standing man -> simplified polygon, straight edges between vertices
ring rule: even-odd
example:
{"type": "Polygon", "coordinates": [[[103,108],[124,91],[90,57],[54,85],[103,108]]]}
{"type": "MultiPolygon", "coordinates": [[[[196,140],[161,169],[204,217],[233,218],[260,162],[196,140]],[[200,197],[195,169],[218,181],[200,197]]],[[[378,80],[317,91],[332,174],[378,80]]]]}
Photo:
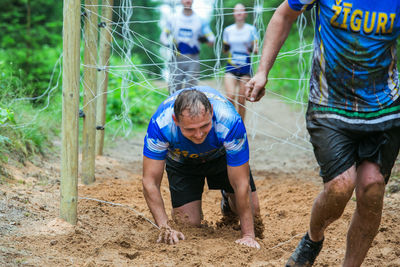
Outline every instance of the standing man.
{"type": "Polygon", "coordinates": [[[244,5],[240,3],[235,5],[233,13],[235,23],[225,28],[223,34],[224,52],[229,54],[226,67],[225,80],[225,88],[227,97],[234,106],[236,101],[237,110],[245,122],[245,115],[246,111],[245,106],[245,102],[246,98],[245,93],[245,84],[249,81],[252,74],[251,61],[251,53],[258,53],[258,34],[256,28],[252,25],[246,23],[245,20],[247,16],[246,10],[244,5]]]}
{"type": "Polygon", "coordinates": [[[177,92],[163,102],[151,119],[144,142],[143,173],[143,188],[145,199],[157,225],[162,229],[158,242],[176,244],[180,239],[184,239],[184,234],[175,230],[168,225],[168,218],[160,191],[160,187],[165,165],[168,177],[173,210],[172,215],[175,220],[197,226],[201,224],[202,216],[201,202],[205,178],[210,189],[223,190],[223,197],[221,203],[221,210],[223,214],[232,213],[239,215],[241,230],[241,238],[235,242],[251,247],[261,248],[255,238],[253,216],[260,213],[258,198],[253,179],[249,171],[249,151],[245,127],[240,117],[228,100],[215,90],[209,87],[195,87],[177,92]]]}
{"type": "Polygon", "coordinates": [[[307,127],[324,184],[323,190],[317,197],[312,208],[309,228],[285,266],[311,266],[322,248],[325,229],[341,216],[355,189],[357,204],[347,235],[346,251],[343,266],[361,266],[380,225],[385,187],[399,151],[400,137],[400,107],[396,49],[396,40],[400,32],[400,1],[394,0],[371,1],[353,0],[285,0],[275,12],[268,26],[260,64],[256,76],[248,83],[247,100],[258,101],[264,94],[268,74],[280,49],[288,35],[292,24],[303,11],[314,6],[317,8],[313,58],[308,109],[306,115],[307,127]]]}
{"type": "Polygon", "coordinates": [[[173,58],[169,65],[170,78],[169,81],[169,89],[170,95],[183,88],[187,88],[197,85],[200,72],[199,51],[200,53],[200,43],[206,43],[210,46],[213,45],[215,38],[210,28],[208,23],[203,22],[201,18],[192,10],[193,0],[181,0],[183,7],[182,13],[172,15],[167,21],[166,26],[161,35],[161,41],[164,45],[169,46],[171,45],[169,37],[171,35],[173,42],[173,58]]]}

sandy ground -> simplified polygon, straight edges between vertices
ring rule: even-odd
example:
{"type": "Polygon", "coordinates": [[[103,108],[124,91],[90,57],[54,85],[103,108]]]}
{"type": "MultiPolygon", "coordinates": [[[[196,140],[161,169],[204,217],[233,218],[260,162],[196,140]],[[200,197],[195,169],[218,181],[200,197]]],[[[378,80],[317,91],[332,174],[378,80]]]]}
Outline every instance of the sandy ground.
{"type": "MultiPolygon", "coordinates": [[[[98,157],[96,163],[96,182],[88,186],[79,184],[78,222],[75,227],[58,218],[60,173],[58,157],[19,164],[11,164],[5,168],[15,177],[0,185],[0,266],[283,266],[286,261],[307,229],[311,206],[315,197],[322,187],[315,161],[303,127],[303,116],[276,99],[268,99],[257,105],[252,103],[246,122],[248,128],[251,150],[251,165],[257,185],[265,229],[265,238],[258,240],[261,245],[259,250],[249,248],[233,243],[241,235],[236,226],[217,227],[217,223],[221,218],[219,207],[220,203],[220,192],[205,190],[203,201],[204,221],[201,228],[177,226],[186,236],[186,240],[176,245],[157,244],[158,229],[154,226],[143,196],[141,182],[141,154],[143,134],[139,134],[129,140],[116,140],[113,145],[108,147],[105,156],[98,157]]],[[[400,193],[388,193],[385,199],[382,223],[363,266],[400,266],[400,193]]],[[[327,231],[324,247],[314,266],[340,266],[344,255],[346,231],[356,204],[353,198],[349,203],[341,219],[332,224],[327,231]]],[[[163,178],[162,191],[168,213],[171,209],[167,180],[163,178]]],[[[390,189],[394,188],[395,184],[389,184],[390,189]]]]}

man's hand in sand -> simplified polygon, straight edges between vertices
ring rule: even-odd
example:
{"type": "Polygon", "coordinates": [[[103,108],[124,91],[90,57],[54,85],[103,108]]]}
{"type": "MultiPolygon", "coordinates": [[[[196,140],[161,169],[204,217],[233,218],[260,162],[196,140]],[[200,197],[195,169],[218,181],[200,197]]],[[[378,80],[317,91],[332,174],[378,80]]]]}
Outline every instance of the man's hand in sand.
{"type": "Polygon", "coordinates": [[[256,73],[256,74],[246,85],[246,91],[245,95],[247,100],[253,102],[259,101],[265,94],[265,86],[267,82],[267,78],[264,74],[260,73],[256,73]]]}
{"type": "Polygon", "coordinates": [[[178,240],[184,240],[185,238],[185,236],[181,232],[174,230],[171,228],[167,226],[168,227],[163,226],[165,227],[161,227],[159,236],[157,242],[160,243],[164,243],[172,245],[176,244],[180,241],[178,240]]]}
{"type": "Polygon", "coordinates": [[[259,244],[254,238],[249,236],[245,236],[235,241],[236,243],[250,247],[260,249],[260,245],[259,244]]]}

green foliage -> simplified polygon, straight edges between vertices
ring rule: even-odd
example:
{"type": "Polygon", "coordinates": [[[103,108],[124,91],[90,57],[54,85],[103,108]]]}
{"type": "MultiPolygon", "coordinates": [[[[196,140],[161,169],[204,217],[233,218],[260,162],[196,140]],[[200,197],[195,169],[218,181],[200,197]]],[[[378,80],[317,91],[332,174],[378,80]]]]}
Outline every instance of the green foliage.
{"type": "MultiPolygon", "coordinates": [[[[1,65],[8,65],[7,70],[11,75],[6,79],[11,79],[7,85],[18,89],[22,89],[21,84],[12,84],[19,80],[23,85],[24,96],[38,96],[47,88],[47,84],[55,61],[53,61],[55,50],[59,55],[61,51],[53,48],[56,47],[61,47],[62,34],[62,1],[28,0],[12,0],[2,2],[2,12],[0,12],[0,59],[1,65]],[[12,79],[17,75],[18,79],[12,79]]],[[[11,93],[8,89],[7,93],[11,93]]],[[[4,96],[4,92],[0,93],[4,96]]]]}
{"type": "Polygon", "coordinates": [[[18,110],[18,113],[8,110],[8,124],[0,128],[0,149],[2,152],[1,162],[7,160],[7,154],[20,161],[21,161],[33,154],[41,153],[50,146],[50,141],[53,136],[57,134],[58,125],[61,118],[61,101],[56,99],[49,108],[41,112],[35,107],[28,103],[17,103],[13,104],[14,110],[18,110]]]}
{"type": "Polygon", "coordinates": [[[15,124],[14,113],[14,112],[8,109],[5,109],[0,107],[0,126],[1,126],[8,122],[15,124]]]}
{"type": "Polygon", "coordinates": [[[23,95],[22,89],[23,87],[22,72],[17,69],[13,63],[7,62],[4,60],[7,56],[7,50],[0,50],[0,75],[1,79],[0,86],[0,102],[6,102],[12,99],[17,98],[23,95]]]}
{"type": "Polygon", "coordinates": [[[2,89],[0,95],[0,151],[3,151],[0,155],[0,161],[6,162],[10,156],[22,162],[28,157],[33,154],[42,153],[46,148],[50,147],[50,140],[57,132],[59,122],[61,118],[61,99],[59,93],[57,97],[53,97],[49,107],[41,111],[42,105],[34,105],[28,101],[18,100],[26,90],[20,77],[12,75],[13,71],[12,68],[6,68],[3,66],[1,74],[5,77],[0,84],[2,89]]]}
{"type": "MultiPolygon", "coordinates": [[[[300,101],[307,101],[308,95],[308,81],[311,65],[310,59],[313,53],[303,53],[304,61],[304,66],[303,68],[306,73],[305,77],[306,81],[302,82],[306,84],[305,87],[305,94],[301,95],[299,99],[297,99],[297,96],[300,85],[298,80],[295,80],[300,78],[299,61],[299,56],[288,56],[277,59],[274,64],[269,74],[269,80],[267,85],[267,89],[268,89],[292,99],[296,99],[300,101]],[[285,78],[287,79],[280,79],[285,78]]],[[[292,32],[289,36],[282,48],[280,52],[281,55],[290,51],[293,51],[299,48],[299,36],[296,27],[293,27],[292,32]]],[[[308,38],[306,41],[307,45],[311,43],[312,39],[308,38]]]]}
{"type": "MultiPolygon", "coordinates": [[[[128,96],[129,101],[128,105],[129,109],[126,114],[135,126],[142,126],[148,124],[151,117],[157,108],[165,98],[166,91],[155,90],[154,92],[151,92],[145,87],[136,85],[129,88],[127,98],[128,96]]],[[[122,91],[118,90],[108,95],[107,110],[107,122],[113,119],[121,116],[121,114],[125,112],[121,99],[121,92],[122,91]]]]}
{"type": "MultiPolygon", "coordinates": [[[[160,71],[159,65],[163,63],[163,59],[159,58],[160,53],[159,52],[160,48],[159,43],[160,35],[161,31],[157,21],[160,19],[160,13],[157,7],[163,2],[160,0],[136,0],[131,2],[135,7],[131,19],[134,23],[129,24],[130,29],[133,33],[131,42],[135,42],[131,52],[137,56],[143,64],[154,64],[145,68],[150,73],[148,77],[159,77],[160,71]],[[144,8],[138,8],[140,7],[146,7],[144,8]]],[[[113,21],[120,23],[123,15],[121,4],[122,0],[114,0],[114,14],[113,21]]],[[[116,31],[114,42],[118,42],[121,45],[123,41],[122,36],[122,25],[118,24],[116,31]]]]}
{"type": "Polygon", "coordinates": [[[9,123],[6,127],[0,127],[0,149],[2,152],[2,157],[0,157],[0,161],[6,161],[8,156],[10,156],[22,162],[27,158],[35,154],[42,153],[51,146],[50,140],[55,136],[59,134],[59,123],[61,119],[61,97],[57,96],[48,108],[42,111],[28,102],[14,103],[14,110],[18,110],[18,113],[14,112],[14,121],[9,123]]]}
{"type": "MultiPolygon", "coordinates": [[[[123,89],[122,86],[122,78],[110,75],[109,80],[109,91],[107,98],[107,102],[106,121],[108,122],[117,118],[117,120],[124,120],[123,116],[127,116],[135,126],[142,126],[148,124],[150,118],[157,108],[166,97],[168,93],[165,89],[161,90],[157,89],[152,91],[147,87],[152,86],[146,81],[147,77],[140,75],[133,71],[129,71],[129,88],[123,89]]],[[[139,58],[136,54],[131,61],[141,64],[139,58]]],[[[118,60],[115,58],[111,60],[118,60]]]]}

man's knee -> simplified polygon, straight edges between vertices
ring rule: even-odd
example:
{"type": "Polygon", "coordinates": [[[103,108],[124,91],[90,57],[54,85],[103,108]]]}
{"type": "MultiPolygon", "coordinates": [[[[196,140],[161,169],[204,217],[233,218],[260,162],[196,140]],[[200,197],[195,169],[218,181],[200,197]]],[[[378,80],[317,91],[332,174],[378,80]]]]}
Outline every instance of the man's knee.
{"type": "Polygon", "coordinates": [[[172,217],[175,222],[179,224],[189,225],[194,226],[199,226],[201,223],[201,216],[191,216],[188,214],[178,210],[174,209],[174,210],[172,213],[172,217]]]}
{"type": "Polygon", "coordinates": [[[359,166],[357,181],[357,190],[356,188],[357,195],[357,199],[360,204],[369,205],[376,205],[377,202],[381,202],[384,194],[385,188],[385,180],[383,176],[380,172],[380,168],[376,163],[365,162],[359,166]]]}
{"type": "Polygon", "coordinates": [[[183,224],[188,224],[194,226],[199,226],[201,223],[202,218],[203,220],[203,216],[201,208],[201,202],[200,200],[196,200],[185,204],[182,206],[175,208],[173,208],[172,212],[172,216],[175,222],[183,224]]]}
{"type": "Polygon", "coordinates": [[[330,181],[325,184],[324,189],[324,194],[330,199],[334,199],[335,202],[339,204],[341,203],[345,205],[351,197],[355,187],[355,173],[350,169],[339,175],[330,181]]]}

